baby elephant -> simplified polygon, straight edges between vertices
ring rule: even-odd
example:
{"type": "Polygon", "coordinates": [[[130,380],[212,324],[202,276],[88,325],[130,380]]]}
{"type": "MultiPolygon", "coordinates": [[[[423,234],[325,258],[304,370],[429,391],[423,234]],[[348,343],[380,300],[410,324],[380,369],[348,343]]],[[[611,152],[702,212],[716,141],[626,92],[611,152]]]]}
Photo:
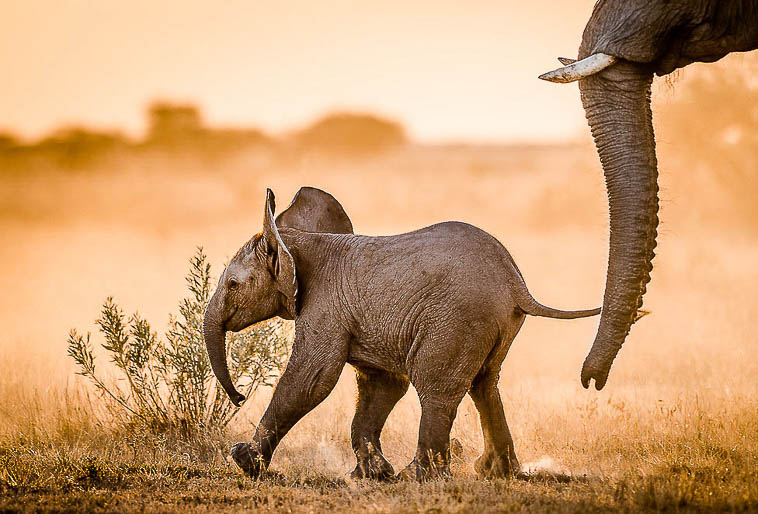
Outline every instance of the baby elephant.
{"type": "Polygon", "coordinates": [[[401,235],[378,237],[354,235],[348,216],[332,196],[311,187],[299,190],[291,206],[275,220],[274,193],[267,191],[262,232],[254,236],[237,253],[223,273],[204,317],[204,336],[213,371],[235,406],[245,399],[231,381],[225,357],[225,331],[239,331],[255,323],[276,316],[295,320],[295,340],[289,361],[251,442],[237,444],[230,450],[235,462],[247,473],[256,478],[267,468],[276,447],[289,430],[332,391],[346,362],[356,368],[358,397],[351,437],[358,464],[351,475],[389,480],[395,472],[383,455],[380,435],[389,413],[413,383],[422,405],[416,457],[400,475],[420,479],[449,474],[450,432],[459,402],[469,392],[479,412],[484,438],[484,451],[474,466],[483,477],[499,477],[520,471],[497,386],[501,364],[527,314],[562,319],[596,316],[601,310],[561,311],[541,305],[530,294],[512,257],[494,237],[475,227],[461,222],[446,222],[401,235]]]}

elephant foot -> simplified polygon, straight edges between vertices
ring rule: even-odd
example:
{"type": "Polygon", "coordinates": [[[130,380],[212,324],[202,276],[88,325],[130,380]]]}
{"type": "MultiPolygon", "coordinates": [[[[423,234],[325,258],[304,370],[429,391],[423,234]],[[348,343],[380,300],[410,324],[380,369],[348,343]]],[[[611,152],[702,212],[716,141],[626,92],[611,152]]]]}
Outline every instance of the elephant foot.
{"type": "Polygon", "coordinates": [[[431,480],[452,478],[448,463],[439,458],[437,459],[432,459],[425,464],[420,463],[416,458],[396,476],[396,480],[413,480],[421,482],[431,480]]]}
{"type": "Polygon", "coordinates": [[[508,477],[520,474],[520,465],[518,461],[515,457],[510,457],[506,454],[483,453],[474,463],[474,468],[478,475],[486,479],[508,477]]]}
{"type": "Polygon", "coordinates": [[[244,473],[253,478],[258,478],[265,471],[267,467],[262,455],[247,443],[236,443],[230,450],[230,455],[238,466],[242,469],[244,473]]]}
{"type": "Polygon", "coordinates": [[[372,479],[382,481],[389,481],[394,480],[395,470],[390,463],[379,453],[374,453],[367,458],[359,459],[357,465],[350,475],[353,479],[372,479]]]}

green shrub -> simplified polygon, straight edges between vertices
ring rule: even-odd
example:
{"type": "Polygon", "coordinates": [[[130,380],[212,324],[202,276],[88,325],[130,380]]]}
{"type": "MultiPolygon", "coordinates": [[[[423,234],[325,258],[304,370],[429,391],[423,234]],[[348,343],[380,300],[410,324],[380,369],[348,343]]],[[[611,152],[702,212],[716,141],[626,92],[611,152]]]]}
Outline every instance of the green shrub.
{"type": "MultiPolygon", "coordinates": [[[[183,437],[190,438],[208,430],[226,427],[239,410],[234,407],[212,373],[203,340],[202,323],[205,310],[211,295],[211,268],[202,249],[198,249],[190,261],[190,269],[186,279],[190,295],[179,302],[179,314],[170,316],[165,339],[160,339],[146,320],[136,313],[127,318],[111,297],[107,298],[96,322],[104,339],[102,345],[121,376],[121,381],[107,381],[96,372],[95,359],[89,333],[84,336],[72,329],[68,339],[68,353],[78,365],[78,373],[91,381],[100,395],[107,399],[122,422],[141,425],[155,432],[176,432],[183,437]]],[[[260,386],[272,386],[283,367],[287,357],[289,328],[282,320],[273,319],[227,337],[227,353],[231,376],[245,396],[250,398],[260,386]]]]}

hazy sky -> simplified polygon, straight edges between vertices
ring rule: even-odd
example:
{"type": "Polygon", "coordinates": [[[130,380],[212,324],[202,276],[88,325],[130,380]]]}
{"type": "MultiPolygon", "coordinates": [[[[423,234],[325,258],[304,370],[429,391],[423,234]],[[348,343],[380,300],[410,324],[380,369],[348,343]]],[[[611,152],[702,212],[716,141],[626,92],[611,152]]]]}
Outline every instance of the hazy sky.
{"type": "Polygon", "coordinates": [[[556,56],[575,56],[583,27],[591,12],[593,0],[450,0],[362,0],[266,0],[202,2],[187,0],[46,0],[0,0],[0,128],[34,138],[62,124],[81,123],[101,128],[117,128],[138,136],[144,128],[144,106],[157,98],[196,102],[210,124],[261,126],[272,131],[293,129],[332,109],[368,110],[390,115],[405,123],[413,136],[426,141],[455,140],[550,140],[587,135],[576,85],[562,86],[538,81],[537,75],[557,66],[556,56]]]}

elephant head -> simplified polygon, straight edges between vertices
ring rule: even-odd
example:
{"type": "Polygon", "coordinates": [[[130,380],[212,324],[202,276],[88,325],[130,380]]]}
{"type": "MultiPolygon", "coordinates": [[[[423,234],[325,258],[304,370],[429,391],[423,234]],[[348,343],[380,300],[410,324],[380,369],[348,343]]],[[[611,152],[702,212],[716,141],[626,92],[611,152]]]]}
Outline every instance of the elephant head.
{"type": "Polygon", "coordinates": [[[632,325],[641,315],[642,299],[649,281],[657,235],[658,209],[657,162],[650,101],[651,87],[654,74],[662,75],[694,62],[713,62],[733,51],[746,51],[758,48],[758,4],[753,0],[599,0],[585,29],[577,60],[560,59],[566,66],[545,74],[539,78],[556,82],[570,82],[578,80],[582,101],[604,171],[608,192],[610,216],[610,245],[608,269],[601,321],[595,341],[583,365],[581,380],[586,389],[593,378],[598,390],[604,387],[612,364],[632,325]]]}
{"type": "Polygon", "coordinates": [[[315,188],[301,188],[288,208],[274,221],[275,199],[272,190],[267,190],[263,222],[264,230],[248,241],[237,253],[221,275],[218,286],[211,299],[205,313],[203,326],[204,338],[212,370],[233,403],[237,406],[246,398],[234,387],[226,360],[225,331],[239,331],[253,324],[277,316],[292,320],[296,316],[298,285],[294,259],[280,237],[278,225],[311,232],[352,233],[352,225],[343,208],[331,195],[315,188]]]}

